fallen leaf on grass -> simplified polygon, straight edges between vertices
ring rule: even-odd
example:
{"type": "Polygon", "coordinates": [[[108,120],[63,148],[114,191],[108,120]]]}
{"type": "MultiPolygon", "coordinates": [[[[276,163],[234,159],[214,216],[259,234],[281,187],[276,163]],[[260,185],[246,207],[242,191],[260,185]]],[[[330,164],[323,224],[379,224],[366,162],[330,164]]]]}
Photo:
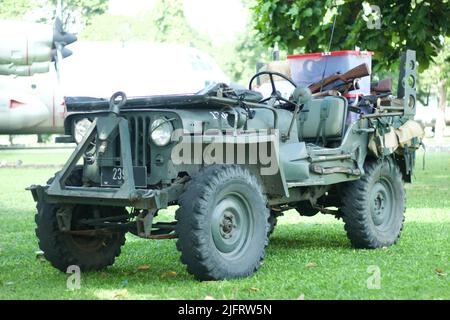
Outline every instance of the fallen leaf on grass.
{"type": "Polygon", "coordinates": [[[303,293],[296,299],[298,300],[305,300],[304,297],[305,299],[305,295],[303,293]]]}
{"type": "Polygon", "coordinates": [[[148,265],[139,265],[137,268],[138,271],[146,271],[150,269],[150,266],[148,265]]]}
{"type": "Polygon", "coordinates": [[[317,267],[317,264],[313,262],[309,262],[304,266],[307,268],[312,268],[317,267]]]}
{"type": "Polygon", "coordinates": [[[442,268],[436,268],[435,270],[438,276],[447,276],[447,275],[442,268]]]}
{"type": "Polygon", "coordinates": [[[259,291],[259,289],[255,287],[250,287],[245,290],[254,291],[259,291]]]}
{"type": "Polygon", "coordinates": [[[173,271],[169,271],[169,272],[164,273],[159,277],[162,279],[168,278],[169,277],[173,277],[177,275],[177,273],[173,271]]]}
{"type": "Polygon", "coordinates": [[[113,298],[117,299],[120,298],[126,298],[128,295],[128,290],[126,289],[122,289],[124,290],[119,290],[114,294],[113,298]]]}
{"type": "Polygon", "coordinates": [[[204,300],[215,300],[215,298],[209,295],[205,296],[204,300]]]}

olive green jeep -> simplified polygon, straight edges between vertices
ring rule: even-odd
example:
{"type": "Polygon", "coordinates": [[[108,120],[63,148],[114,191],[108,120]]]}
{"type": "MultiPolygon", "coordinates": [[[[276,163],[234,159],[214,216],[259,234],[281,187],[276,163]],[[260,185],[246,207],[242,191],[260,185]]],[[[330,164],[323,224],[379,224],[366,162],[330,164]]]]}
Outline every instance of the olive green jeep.
{"type": "Polygon", "coordinates": [[[247,90],[237,89],[221,84],[211,86],[196,94],[128,98],[121,92],[114,94],[109,101],[102,99],[68,98],[66,102],[70,113],[65,122],[65,136],[59,138],[59,142],[77,142],[76,148],[62,169],[45,184],[28,187],[37,203],[36,234],[46,259],[55,267],[64,272],[70,265],[77,265],[83,270],[97,270],[113,264],[125,242],[127,232],[145,239],[177,239],[177,248],[188,271],[200,280],[215,280],[250,276],[259,268],[278,217],[286,210],[295,209],[303,216],[312,216],[319,213],[330,214],[342,219],[351,244],[358,248],[378,248],[392,245],[398,240],[403,225],[405,206],[404,182],[411,182],[415,153],[423,133],[413,120],[415,112],[415,52],[407,51],[402,58],[398,96],[376,94],[361,98],[358,104],[350,106],[348,100],[339,94],[312,93],[309,88],[299,87],[283,74],[267,71],[255,74],[247,90]],[[273,89],[267,98],[253,90],[255,79],[265,76],[273,89]],[[160,210],[177,205],[174,222],[153,221],[160,210]],[[275,77],[281,77],[292,85],[292,95],[287,99],[277,91],[275,77]],[[348,122],[347,118],[353,111],[358,119],[348,122]],[[371,112],[362,112],[362,105],[371,112]]]}

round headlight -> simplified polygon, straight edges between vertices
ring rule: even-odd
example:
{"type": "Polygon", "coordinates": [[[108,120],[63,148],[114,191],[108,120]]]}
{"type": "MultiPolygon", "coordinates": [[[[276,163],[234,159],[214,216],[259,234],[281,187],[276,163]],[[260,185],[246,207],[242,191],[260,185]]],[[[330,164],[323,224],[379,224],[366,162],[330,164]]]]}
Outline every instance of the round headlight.
{"type": "Polygon", "coordinates": [[[74,128],[74,137],[77,144],[81,142],[84,137],[89,129],[92,123],[89,119],[85,118],[83,118],[75,123],[74,128]]]}
{"type": "Polygon", "coordinates": [[[162,118],[160,118],[152,122],[151,129],[151,138],[154,143],[158,146],[164,146],[168,144],[169,144],[173,130],[173,128],[171,123],[168,119],[162,118]]]}

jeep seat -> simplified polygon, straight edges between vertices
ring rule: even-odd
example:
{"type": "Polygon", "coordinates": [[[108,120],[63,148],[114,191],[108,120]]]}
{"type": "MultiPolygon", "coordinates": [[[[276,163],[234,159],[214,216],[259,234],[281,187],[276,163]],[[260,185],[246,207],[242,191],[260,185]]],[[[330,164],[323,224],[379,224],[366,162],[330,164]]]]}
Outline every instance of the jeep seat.
{"type": "Polygon", "coordinates": [[[298,125],[299,139],[306,141],[322,141],[324,145],[326,140],[339,140],[342,138],[346,119],[348,105],[345,98],[338,96],[328,96],[310,100],[300,113],[298,125]]]}

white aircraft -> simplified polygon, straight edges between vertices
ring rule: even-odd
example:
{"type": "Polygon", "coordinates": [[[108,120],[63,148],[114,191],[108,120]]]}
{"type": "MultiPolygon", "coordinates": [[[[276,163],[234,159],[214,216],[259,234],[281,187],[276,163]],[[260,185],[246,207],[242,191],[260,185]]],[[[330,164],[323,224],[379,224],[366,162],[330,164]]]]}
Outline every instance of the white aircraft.
{"type": "Polygon", "coordinates": [[[8,24],[11,28],[13,23],[22,28],[20,33],[14,32],[7,36],[0,33],[0,134],[23,134],[62,133],[66,110],[64,102],[64,96],[76,96],[108,98],[116,91],[123,91],[129,96],[188,93],[198,92],[207,85],[220,82],[229,83],[228,79],[211,57],[194,48],[168,44],[93,42],[76,42],[71,47],[76,53],[64,62],[63,70],[54,69],[50,61],[59,59],[59,64],[54,64],[60,69],[61,60],[72,54],[64,45],[74,42],[77,38],[63,32],[61,28],[18,22],[8,22],[0,21],[0,31],[3,24],[8,24]]]}
{"type": "Polygon", "coordinates": [[[58,75],[62,59],[71,55],[71,51],[64,47],[78,40],[75,35],[64,32],[60,21],[57,17],[54,25],[49,25],[16,21],[4,20],[0,21],[0,134],[13,134],[56,133],[61,131],[65,112],[64,101],[58,87],[58,75]],[[55,62],[56,72],[51,63],[55,62]]]}
{"type": "Polygon", "coordinates": [[[129,96],[194,93],[199,91],[209,84],[221,82],[229,83],[230,81],[211,57],[197,49],[173,44],[134,42],[121,43],[117,42],[83,42],[79,41],[73,45],[74,55],[64,63],[64,76],[61,82],[65,96],[86,96],[108,98],[116,91],[123,91],[129,96]]]}

